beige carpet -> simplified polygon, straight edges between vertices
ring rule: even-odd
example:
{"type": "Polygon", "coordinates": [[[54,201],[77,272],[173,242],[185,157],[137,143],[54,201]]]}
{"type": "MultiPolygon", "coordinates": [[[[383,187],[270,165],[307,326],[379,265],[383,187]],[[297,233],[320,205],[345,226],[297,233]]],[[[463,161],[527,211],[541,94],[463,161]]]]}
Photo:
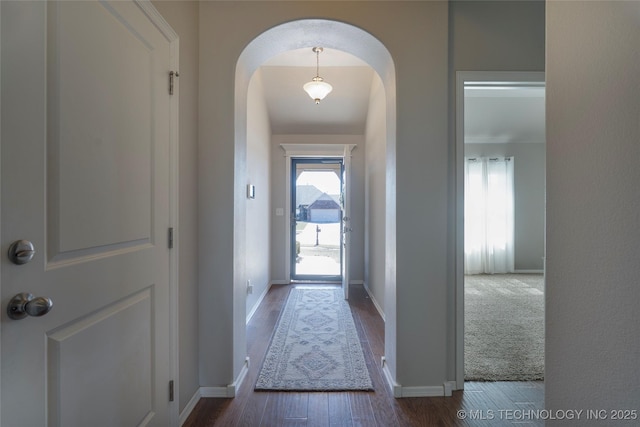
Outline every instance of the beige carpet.
{"type": "Polygon", "coordinates": [[[471,275],[465,277],[465,381],[527,381],[544,379],[544,285],[543,276],[539,274],[501,274],[497,275],[471,275]]]}

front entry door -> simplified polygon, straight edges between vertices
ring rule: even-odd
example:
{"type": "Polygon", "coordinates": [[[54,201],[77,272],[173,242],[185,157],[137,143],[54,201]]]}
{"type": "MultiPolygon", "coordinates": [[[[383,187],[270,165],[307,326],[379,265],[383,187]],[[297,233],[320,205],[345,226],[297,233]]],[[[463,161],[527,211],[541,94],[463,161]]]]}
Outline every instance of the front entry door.
{"type": "Polygon", "coordinates": [[[291,268],[291,279],[298,280],[324,282],[340,282],[342,266],[341,203],[341,182],[342,158],[293,158],[292,162],[291,189],[291,268]]]}
{"type": "MultiPolygon", "coordinates": [[[[34,2],[1,2],[2,33],[1,234],[2,241],[1,420],[2,426],[168,426],[175,410],[169,402],[170,342],[170,250],[166,241],[170,221],[170,97],[167,84],[171,61],[170,42],[151,19],[155,12],[149,4],[130,1],[34,2]],[[7,258],[10,243],[23,239],[32,243],[36,253],[31,261],[18,266],[7,258]],[[8,302],[22,293],[23,302],[7,313],[8,302]],[[40,317],[31,316],[44,312],[50,299],[53,309],[40,317]],[[24,304],[31,293],[35,301],[24,304]]],[[[18,244],[17,262],[25,261],[31,255],[28,244],[18,244]]]]}

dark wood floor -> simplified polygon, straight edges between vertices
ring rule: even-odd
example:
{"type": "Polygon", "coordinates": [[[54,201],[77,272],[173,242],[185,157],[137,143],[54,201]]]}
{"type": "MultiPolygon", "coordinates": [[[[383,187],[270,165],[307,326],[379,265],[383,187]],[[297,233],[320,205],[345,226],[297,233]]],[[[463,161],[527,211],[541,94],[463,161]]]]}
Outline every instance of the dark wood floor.
{"type": "Polygon", "coordinates": [[[185,427],[232,426],[260,427],[307,426],[378,426],[382,427],[399,426],[526,426],[543,425],[542,421],[535,420],[535,410],[543,409],[544,389],[542,382],[499,382],[495,383],[467,382],[464,391],[454,391],[452,397],[414,398],[394,399],[384,379],[380,364],[384,349],[384,323],[362,285],[351,285],[349,301],[373,382],[375,392],[255,392],[253,388],[273,330],[290,289],[292,285],[273,285],[247,327],[248,354],[251,361],[250,369],[234,399],[206,398],[201,399],[185,423],[185,427]]]}

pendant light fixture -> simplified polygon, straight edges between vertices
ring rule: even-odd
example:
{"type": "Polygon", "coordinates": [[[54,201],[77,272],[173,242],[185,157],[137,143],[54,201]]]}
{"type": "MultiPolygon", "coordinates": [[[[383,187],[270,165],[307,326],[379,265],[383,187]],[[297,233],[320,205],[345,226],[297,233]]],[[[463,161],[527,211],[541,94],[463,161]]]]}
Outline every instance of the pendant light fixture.
{"type": "Polygon", "coordinates": [[[315,102],[317,104],[329,94],[333,89],[331,85],[323,80],[323,78],[319,76],[319,54],[323,51],[323,47],[315,47],[311,50],[316,53],[317,65],[317,69],[316,76],[308,83],[304,84],[303,88],[308,94],[315,102]]]}

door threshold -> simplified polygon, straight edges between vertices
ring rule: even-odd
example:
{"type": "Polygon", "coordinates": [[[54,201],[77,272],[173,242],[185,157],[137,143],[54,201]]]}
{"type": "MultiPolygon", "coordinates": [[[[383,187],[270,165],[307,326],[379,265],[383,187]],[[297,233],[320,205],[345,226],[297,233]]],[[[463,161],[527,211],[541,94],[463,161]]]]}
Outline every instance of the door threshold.
{"type": "Polygon", "coordinates": [[[341,281],[318,280],[292,280],[289,282],[293,285],[341,285],[341,281]]]}

